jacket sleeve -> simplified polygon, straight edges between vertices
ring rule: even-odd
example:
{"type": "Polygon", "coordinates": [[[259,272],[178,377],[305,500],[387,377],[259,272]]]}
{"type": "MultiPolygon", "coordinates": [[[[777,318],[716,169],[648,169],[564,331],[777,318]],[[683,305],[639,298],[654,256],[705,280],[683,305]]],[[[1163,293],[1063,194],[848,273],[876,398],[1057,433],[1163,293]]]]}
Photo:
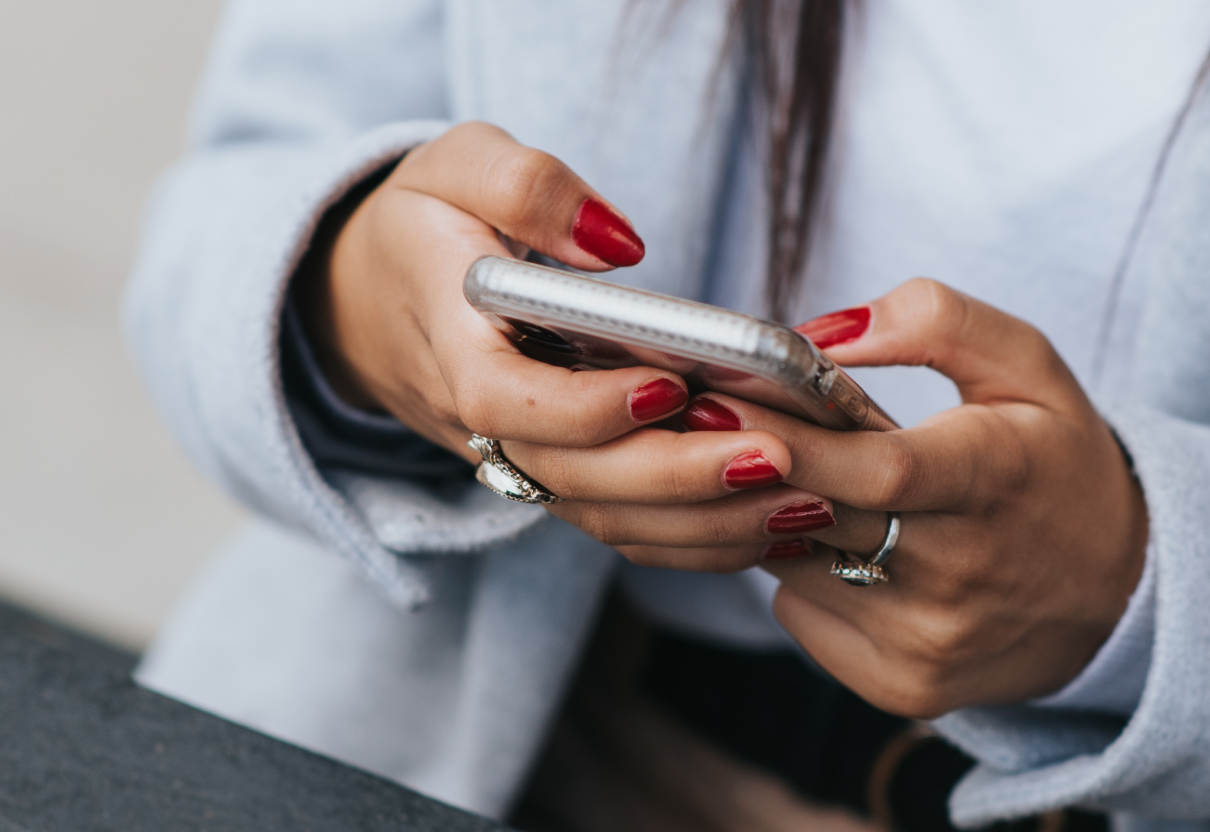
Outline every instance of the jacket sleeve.
{"type": "Polygon", "coordinates": [[[323,213],[357,184],[448,127],[443,16],[441,0],[234,0],[225,11],[196,103],[189,152],[158,184],[147,209],[141,248],[124,304],[127,335],[154,400],[194,462],[242,502],[274,519],[313,534],[356,563],[399,604],[416,605],[427,600],[422,565],[427,559],[402,557],[474,550],[524,530],[541,516],[540,509],[484,499],[493,495],[465,487],[434,489],[419,483],[318,469],[301,442],[283,392],[279,344],[283,305],[289,282],[323,213]]]}
{"type": "Polygon", "coordinates": [[[1150,663],[1139,704],[1127,718],[1072,711],[1064,712],[1027,706],[966,709],[939,720],[938,728],[981,762],[950,797],[954,819],[964,826],[978,826],[997,818],[1026,815],[1066,805],[1091,806],[1144,818],[1210,819],[1210,222],[1210,93],[1203,91],[1188,114],[1166,165],[1128,280],[1138,280],[1147,298],[1135,327],[1133,361],[1107,370],[1102,411],[1131,455],[1147,501],[1154,588],[1154,632],[1150,663]]]}

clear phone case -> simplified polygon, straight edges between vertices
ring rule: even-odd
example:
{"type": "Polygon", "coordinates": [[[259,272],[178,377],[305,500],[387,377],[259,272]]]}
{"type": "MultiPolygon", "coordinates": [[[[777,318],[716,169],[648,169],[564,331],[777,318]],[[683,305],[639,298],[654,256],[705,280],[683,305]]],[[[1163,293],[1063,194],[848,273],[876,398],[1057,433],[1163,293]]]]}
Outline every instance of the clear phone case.
{"type": "Polygon", "coordinates": [[[740,313],[517,260],[483,256],[472,265],[463,283],[466,299],[527,355],[551,364],[611,369],[642,364],[672,371],[684,377],[693,391],[712,390],[776,409],[836,430],[892,430],[898,427],[851,378],[820,352],[807,338],[786,327],[740,313]]]}

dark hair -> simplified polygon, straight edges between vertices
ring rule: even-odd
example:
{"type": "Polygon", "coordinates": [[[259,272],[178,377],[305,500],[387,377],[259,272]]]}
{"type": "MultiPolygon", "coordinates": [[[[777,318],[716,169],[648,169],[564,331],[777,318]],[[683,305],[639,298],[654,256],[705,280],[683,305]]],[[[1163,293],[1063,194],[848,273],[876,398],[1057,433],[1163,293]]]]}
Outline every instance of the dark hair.
{"type": "MultiPolygon", "coordinates": [[[[846,19],[859,0],[731,0],[729,44],[742,43],[753,89],[757,93],[754,112],[765,140],[769,212],[766,305],[769,316],[784,321],[807,267],[819,214],[826,166],[835,119],[846,19]]],[[[1111,325],[1117,310],[1124,275],[1131,262],[1174,143],[1197,96],[1210,76],[1210,53],[1199,68],[1187,98],[1172,125],[1155,166],[1122,255],[1113,274],[1109,296],[1097,342],[1094,377],[1099,379],[1111,325]]],[[[687,0],[672,0],[673,12],[687,0]]]]}
{"type": "Polygon", "coordinates": [[[796,294],[809,258],[813,234],[819,218],[821,194],[836,109],[847,0],[732,0],[732,30],[741,32],[753,88],[757,93],[754,113],[765,139],[769,213],[766,299],[769,315],[783,321],[796,294]]]}
{"type": "MultiPolygon", "coordinates": [[[[806,267],[819,211],[824,175],[836,107],[847,2],[860,0],[730,0],[728,29],[718,67],[721,72],[740,47],[745,81],[752,91],[750,113],[758,136],[763,139],[762,158],[765,166],[769,212],[766,311],[769,316],[784,321],[806,267]]],[[[642,53],[643,49],[666,34],[669,25],[690,0],[628,0],[613,57],[615,67],[642,53]]],[[[710,94],[718,93],[717,74],[710,94]]]]}

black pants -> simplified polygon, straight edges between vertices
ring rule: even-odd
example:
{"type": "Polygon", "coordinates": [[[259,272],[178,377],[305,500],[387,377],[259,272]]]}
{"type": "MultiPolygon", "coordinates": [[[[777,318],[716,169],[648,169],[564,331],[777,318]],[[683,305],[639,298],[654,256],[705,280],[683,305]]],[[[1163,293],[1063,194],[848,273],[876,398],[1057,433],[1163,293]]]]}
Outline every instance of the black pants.
{"type": "MultiPolygon", "coordinates": [[[[638,616],[615,595],[609,602],[545,750],[512,819],[514,825],[531,832],[594,832],[659,830],[727,830],[738,827],[793,828],[824,826],[790,810],[772,811],[773,819],[745,816],[754,801],[783,801],[778,788],[803,799],[803,811],[843,812],[869,827],[904,832],[944,832],[951,829],[946,808],[947,795],[975,762],[918,723],[877,710],[790,651],[758,652],[732,649],[661,631],[638,616]],[[734,781],[747,793],[727,802],[734,781]]],[[[994,825],[997,831],[1093,832],[1107,829],[1106,817],[1074,810],[994,825]]]]}

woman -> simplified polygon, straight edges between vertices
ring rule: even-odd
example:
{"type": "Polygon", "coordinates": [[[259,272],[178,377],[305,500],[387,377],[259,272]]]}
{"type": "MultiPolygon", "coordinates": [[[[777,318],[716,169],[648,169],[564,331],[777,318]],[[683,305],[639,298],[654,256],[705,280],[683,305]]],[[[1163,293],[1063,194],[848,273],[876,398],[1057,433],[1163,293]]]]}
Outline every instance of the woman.
{"type": "Polygon", "coordinates": [[[1210,43],[1210,13],[1191,1],[1141,10],[1124,3],[985,7],[806,4],[796,61],[741,61],[733,34],[753,13],[762,58],[776,57],[783,18],[760,19],[766,4],[592,2],[381,2],[282,4],[244,0],[228,8],[199,102],[193,154],[160,186],[129,300],[129,328],[158,401],[198,464],[267,517],[305,531],[347,560],[332,560],[301,538],[266,527],[245,536],[194,593],[140,671],[143,682],[483,812],[503,813],[525,773],[621,552],[631,563],[621,579],[638,605],[669,626],[752,647],[780,643],[765,597],[790,636],[829,672],[877,707],[928,719],[982,763],[953,796],[954,820],[973,825],[1075,803],[1111,809],[1143,823],[1210,816],[1210,767],[1199,682],[1210,670],[1203,648],[1207,419],[1202,227],[1210,103],[1192,87],[1210,43]],[[716,393],[690,401],[682,379],[651,367],[577,374],[521,358],[461,299],[460,279],[476,256],[529,250],[627,283],[756,312],[800,320],[841,365],[927,365],[953,381],[963,402],[926,370],[857,375],[887,411],[914,427],[891,434],[834,434],[716,393]],[[471,431],[498,440],[518,469],[567,500],[549,509],[504,503],[468,479],[471,431]],[[885,586],[851,588],[827,574],[833,551],[874,552],[893,511],[903,523],[885,586]],[[678,413],[689,432],[643,429],[678,413]],[[363,575],[398,606],[378,604],[363,575]]]}

